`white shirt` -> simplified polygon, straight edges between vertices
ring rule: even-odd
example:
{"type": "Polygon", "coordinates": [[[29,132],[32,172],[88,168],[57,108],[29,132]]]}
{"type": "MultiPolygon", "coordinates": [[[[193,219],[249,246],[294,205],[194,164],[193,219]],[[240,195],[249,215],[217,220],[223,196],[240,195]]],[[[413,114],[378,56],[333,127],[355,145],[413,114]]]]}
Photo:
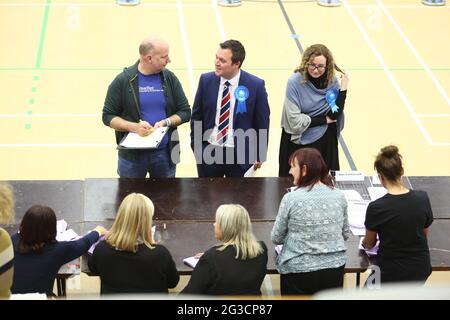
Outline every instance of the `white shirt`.
{"type": "Polygon", "coordinates": [[[230,84],[229,88],[230,92],[230,109],[229,128],[227,134],[227,138],[226,143],[221,146],[227,147],[234,147],[233,130],[233,123],[235,103],[236,99],[234,93],[239,84],[240,74],[241,74],[240,70],[234,77],[230,79],[226,79],[221,76],[220,82],[217,101],[216,108],[216,112],[215,125],[211,135],[208,140],[209,143],[216,146],[220,146],[217,142],[216,139],[218,132],[219,121],[222,97],[225,83],[227,80],[230,84]]]}

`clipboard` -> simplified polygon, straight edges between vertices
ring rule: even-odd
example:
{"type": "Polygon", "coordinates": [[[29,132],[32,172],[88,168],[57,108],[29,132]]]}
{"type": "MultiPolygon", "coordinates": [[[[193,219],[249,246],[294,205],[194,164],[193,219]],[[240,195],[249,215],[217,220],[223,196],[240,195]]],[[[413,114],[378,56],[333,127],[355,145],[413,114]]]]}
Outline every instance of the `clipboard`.
{"type": "Polygon", "coordinates": [[[160,127],[155,129],[155,131],[149,135],[144,137],[140,136],[136,133],[132,132],[128,132],[128,133],[122,140],[118,145],[118,149],[153,149],[158,148],[169,128],[167,127],[160,127]]]}

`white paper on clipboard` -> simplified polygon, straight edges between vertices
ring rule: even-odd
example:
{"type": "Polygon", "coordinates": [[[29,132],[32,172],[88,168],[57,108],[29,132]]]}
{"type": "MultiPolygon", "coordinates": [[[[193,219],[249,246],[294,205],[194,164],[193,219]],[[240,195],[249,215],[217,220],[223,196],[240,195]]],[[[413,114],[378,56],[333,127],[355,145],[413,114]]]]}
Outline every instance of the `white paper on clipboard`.
{"type": "Polygon", "coordinates": [[[154,132],[147,136],[143,137],[133,132],[129,132],[125,137],[119,144],[119,148],[143,149],[152,148],[157,148],[163,139],[168,130],[168,127],[157,127],[154,132]]]}

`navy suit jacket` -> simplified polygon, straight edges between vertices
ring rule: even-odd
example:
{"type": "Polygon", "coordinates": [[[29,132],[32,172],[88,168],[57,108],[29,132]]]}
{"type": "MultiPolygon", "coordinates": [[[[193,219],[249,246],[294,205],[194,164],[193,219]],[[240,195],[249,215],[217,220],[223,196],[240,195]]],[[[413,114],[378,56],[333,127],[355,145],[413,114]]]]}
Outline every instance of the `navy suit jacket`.
{"type": "MultiPolygon", "coordinates": [[[[263,80],[247,72],[241,70],[239,82],[239,86],[245,86],[249,91],[249,96],[246,102],[246,106],[247,112],[236,114],[237,108],[237,101],[235,104],[233,119],[233,130],[241,129],[245,131],[249,129],[255,129],[257,133],[261,129],[265,129],[267,134],[260,135],[256,134],[256,140],[250,137],[246,138],[244,150],[245,154],[245,165],[253,164],[249,155],[250,153],[249,148],[256,148],[257,156],[257,161],[265,161],[267,154],[268,132],[270,111],[268,101],[268,97],[263,80]]],[[[201,141],[194,141],[194,135],[195,122],[201,121],[201,129],[202,139],[205,131],[214,128],[217,109],[217,103],[220,81],[220,77],[216,76],[214,72],[210,72],[201,75],[193,106],[191,121],[191,146],[197,159],[202,153],[203,148],[207,143],[208,135],[201,141]]],[[[234,138],[235,148],[237,145],[236,137],[234,138]]],[[[199,137],[198,131],[195,135],[195,138],[199,137]]],[[[232,99],[236,99],[233,95],[232,99]]]]}

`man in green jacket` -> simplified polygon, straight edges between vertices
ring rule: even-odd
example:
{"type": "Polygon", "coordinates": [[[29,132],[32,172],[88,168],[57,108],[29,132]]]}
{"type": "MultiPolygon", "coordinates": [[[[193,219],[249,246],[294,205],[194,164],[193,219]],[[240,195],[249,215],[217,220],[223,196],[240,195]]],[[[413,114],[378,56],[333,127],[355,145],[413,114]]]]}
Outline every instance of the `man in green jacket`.
{"type": "Polygon", "coordinates": [[[170,128],[157,148],[153,149],[119,149],[118,156],[118,173],[121,178],[145,178],[148,172],[151,177],[175,177],[176,164],[179,160],[179,139],[176,127],[181,124],[189,121],[191,116],[191,110],[181,84],[174,73],[165,68],[170,61],[168,44],[163,40],[149,37],[143,40],[139,48],[140,59],[132,66],[124,69],[113,81],[109,86],[103,109],[102,121],[105,125],[115,129],[117,145],[129,131],[144,136],[151,134],[156,128],[166,126],[170,128]]]}

